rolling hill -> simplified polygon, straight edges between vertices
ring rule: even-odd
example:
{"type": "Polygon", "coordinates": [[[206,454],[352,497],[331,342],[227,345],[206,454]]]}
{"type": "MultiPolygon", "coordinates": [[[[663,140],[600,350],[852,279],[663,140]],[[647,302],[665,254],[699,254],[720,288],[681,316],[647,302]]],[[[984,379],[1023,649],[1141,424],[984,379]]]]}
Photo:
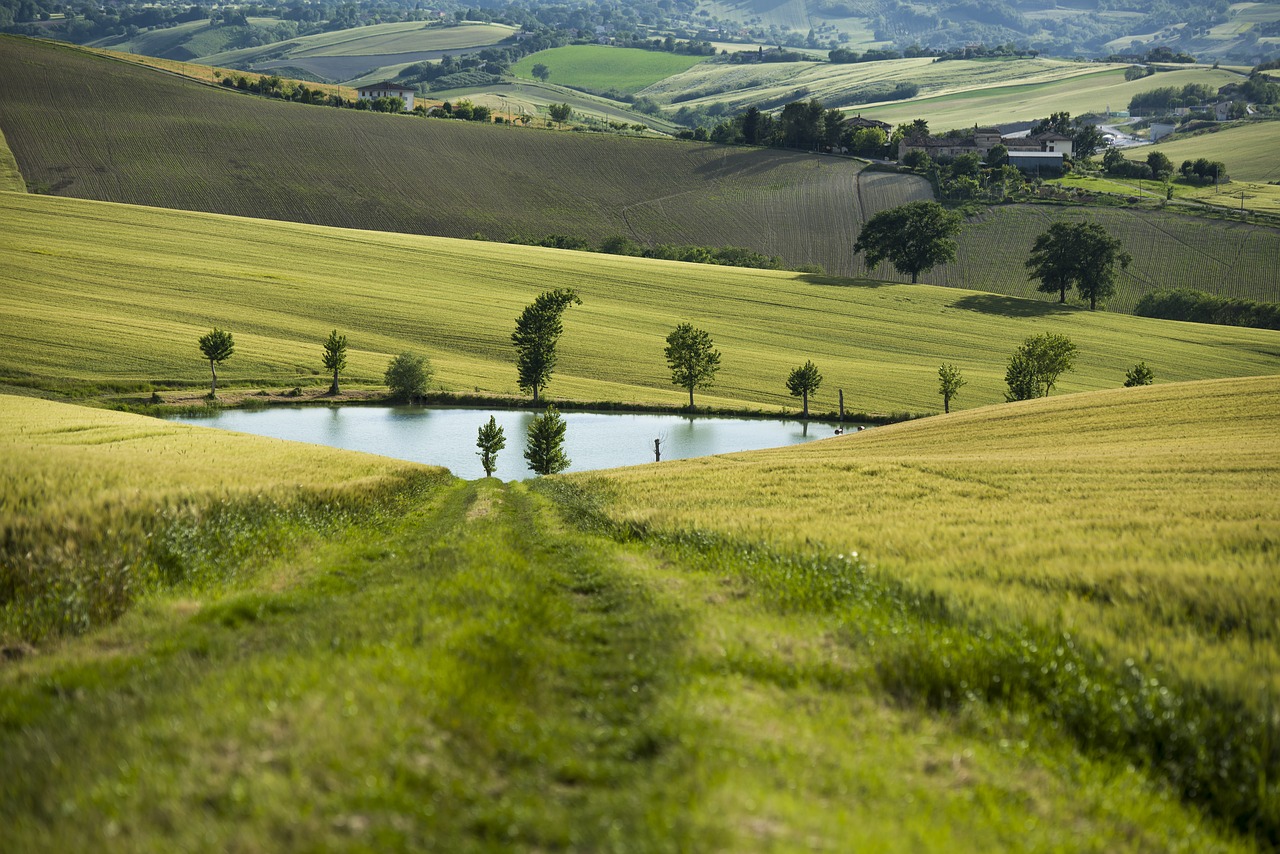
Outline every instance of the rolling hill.
{"type": "Polygon", "coordinates": [[[1280,332],[1138,318],[956,289],[906,285],[304,225],[20,194],[0,194],[0,249],[7,261],[7,298],[0,306],[0,377],[7,383],[72,394],[118,391],[143,403],[152,388],[207,389],[209,369],[195,341],[214,325],[233,331],[238,352],[219,372],[220,383],[260,388],[326,385],[319,345],[336,326],[351,340],[347,383],[380,386],[390,356],[408,350],[428,355],[435,366],[435,386],[452,392],[518,396],[510,339],[515,317],[538,293],[556,287],[574,287],[584,302],[567,313],[557,373],[546,393],[557,399],[682,405],[686,393],[672,385],[663,354],[664,338],[678,322],[707,328],[724,356],[714,387],[698,394],[698,405],[737,409],[798,410],[784,383],[789,370],[811,358],[826,377],[814,411],[833,412],[841,388],[850,412],[936,412],[938,364],[956,363],[969,381],[956,405],[965,408],[1003,400],[1008,355],[1027,336],[1047,331],[1068,335],[1080,348],[1078,367],[1058,381],[1061,392],[1115,388],[1135,363],[1146,360],[1160,382],[1280,372],[1280,332]]]}

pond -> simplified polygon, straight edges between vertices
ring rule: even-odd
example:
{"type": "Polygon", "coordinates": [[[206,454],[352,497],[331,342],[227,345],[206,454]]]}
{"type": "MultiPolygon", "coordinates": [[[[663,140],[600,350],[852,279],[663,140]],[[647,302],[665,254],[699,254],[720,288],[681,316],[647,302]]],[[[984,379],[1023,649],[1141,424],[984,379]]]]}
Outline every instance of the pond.
{"type": "MultiPolygon", "coordinates": [[[[348,406],[344,407],[304,407],[257,410],[226,410],[210,415],[174,417],[174,421],[372,453],[405,460],[447,467],[457,476],[469,479],[483,477],[476,446],[477,430],[493,415],[504,431],[507,446],[499,453],[496,476],[506,481],[532,477],[523,456],[528,424],[538,412],[527,410],[490,410],[457,408],[348,406]]],[[[581,471],[654,462],[654,439],[660,439],[663,461],[796,444],[835,435],[836,423],[671,415],[562,412],[567,425],[565,450],[573,465],[567,471],[581,471]]]]}

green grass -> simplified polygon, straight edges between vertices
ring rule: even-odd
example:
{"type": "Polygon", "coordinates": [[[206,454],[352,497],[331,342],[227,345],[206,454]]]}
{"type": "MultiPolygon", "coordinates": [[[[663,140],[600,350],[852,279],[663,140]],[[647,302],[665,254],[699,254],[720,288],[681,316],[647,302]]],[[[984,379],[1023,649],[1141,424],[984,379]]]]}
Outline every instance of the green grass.
{"type": "Polygon", "coordinates": [[[631,94],[704,61],[705,57],[681,55],[657,51],[617,48],[599,45],[573,45],[540,52],[525,57],[512,67],[512,74],[527,79],[533,79],[532,69],[535,64],[545,64],[550,72],[550,80],[557,84],[599,92],[613,92],[631,94]]]}
{"type": "Polygon", "coordinates": [[[1280,121],[1260,121],[1245,123],[1231,123],[1218,129],[1187,136],[1180,135],[1175,139],[1131,152],[1134,159],[1144,159],[1149,151],[1160,151],[1166,154],[1177,169],[1185,159],[1195,160],[1202,157],[1225,163],[1233,180],[1272,182],[1280,180],[1280,159],[1275,155],[1280,148],[1280,121]]]}
{"type": "MultiPolygon", "coordinates": [[[[850,160],[821,160],[805,154],[594,134],[573,134],[366,113],[270,101],[184,82],[167,75],[95,57],[77,49],[7,38],[0,59],[7,83],[0,95],[3,130],[27,180],[47,192],[116,201],[359,228],[465,237],[478,233],[495,240],[560,233],[597,241],[620,233],[642,242],[740,245],[782,257],[791,265],[818,264],[835,273],[850,269],[849,237],[872,211],[857,203],[859,166],[850,160]]],[[[901,177],[897,199],[909,200],[929,191],[921,179],[901,177]]]]}
{"type": "Polygon", "coordinates": [[[25,181],[20,172],[16,161],[3,136],[0,131],[0,191],[25,193],[27,189],[25,181]]]}
{"type": "MultiPolygon", "coordinates": [[[[1242,209],[1247,212],[1280,213],[1280,186],[1234,179],[1221,185],[1204,184],[1194,181],[1189,182],[1179,178],[1171,183],[1174,200],[1211,206],[1220,212],[1233,211],[1238,212],[1242,209]]],[[[1049,182],[1072,192],[1103,193],[1128,198],[1137,197],[1145,201],[1158,203],[1166,198],[1166,186],[1163,181],[1071,175],[1049,182]]]]}
{"type": "Polygon", "coordinates": [[[681,405],[683,392],[671,385],[662,350],[666,334],[684,320],[707,329],[725,356],[715,387],[698,395],[700,405],[797,409],[783,382],[791,369],[811,358],[827,378],[814,409],[835,410],[835,391],[842,388],[851,412],[937,411],[936,369],[943,361],[959,364],[968,379],[963,406],[1001,401],[1008,354],[1028,335],[1046,330],[1067,334],[1082,351],[1079,370],[1062,378],[1063,391],[1114,388],[1139,359],[1153,366],[1159,381],[1262,374],[1280,371],[1276,332],[1159,321],[953,289],[678,263],[470,241],[344,230],[27,195],[0,195],[0,248],[7,260],[7,298],[0,306],[0,378],[55,391],[64,387],[141,388],[123,397],[144,403],[152,386],[185,386],[198,396],[210,375],[195,340],[215,325],[233,331],[238,352],[218,371],[222,385],[278,388],[325,383],[320,344],[335,326],[351,338],[347,385],[378,384],[390,356],[409,349],[432,358],[438,387],[456,392],[518,395],[509,337],[517,314],[540,292],[560,285],[577,289],[585,303],[567,313],[557,373],[547,393],[558,398],[681,405]]]}
{"type": "MultiPolygon", "coordinates": [[[[157,591],[116,624],[0,666],[0,814],[9,844],[21,849],[274,848],[484,850],[803,850],[856,846],[888,851],[1246,851],[1250,843],[1182,802],[1168,770],[1079,744],[1055,709],[1018,685],[1003,699],[975,698],[942,708],[904,687],[895,672],[928,672],[922,639],[952,637],[951,621],[852,578],[864,599],[821,580],[859,574],[856,562],[784,558],[728,544],[622,543],[561,521],[552,502],[577,515],[574,490],[483,482],[439,483],[397,514],[259,561],[251,584],[157,591]]],[[[26,414],[28,427],[55,431],[82,418],[66,406],[26,414]]],[[[166,460],[142,461],[129,471],[134,482],[178,483],[166,460]]],[[[1109,671],[1072,654],[1082,674],[1112,689],[1109,671]]],[[[154,424],[136,417],[113,416],[119,429],[154,424]]],[[[192,449],[214,432],[191,429],[192,449]]]]}

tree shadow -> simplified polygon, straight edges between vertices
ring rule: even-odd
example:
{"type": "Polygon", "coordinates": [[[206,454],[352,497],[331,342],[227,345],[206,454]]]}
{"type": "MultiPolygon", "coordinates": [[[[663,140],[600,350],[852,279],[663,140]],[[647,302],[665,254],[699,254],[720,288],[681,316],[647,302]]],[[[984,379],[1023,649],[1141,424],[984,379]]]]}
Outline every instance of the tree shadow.
{"type": "Polygon", "coordinates": [[[814,285],[834,287],[846,287],[875,288],[893,285],[897,283],[861,278],[840,277],[808,273],[800,275],[798,279],[803,282],[814,285]]]}
{"type": "Polygon", "coordinates": [[[957,299],[951,307],[988,314],[1020,318],[1053,316],[1083,310],[1079,307],[1053,302],[991,294],[975,294],[957,299]]]}

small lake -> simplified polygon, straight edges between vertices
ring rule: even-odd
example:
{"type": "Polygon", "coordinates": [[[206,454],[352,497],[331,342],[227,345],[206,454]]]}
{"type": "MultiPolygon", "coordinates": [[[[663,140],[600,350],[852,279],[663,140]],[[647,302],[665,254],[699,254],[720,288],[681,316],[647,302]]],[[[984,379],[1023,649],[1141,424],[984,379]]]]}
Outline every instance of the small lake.
{"type": "MultiPolygon", "coordinates": [[[[449,468],[457,476],[469,479],[483,477],[476,446],[477,430],[493,415],[504,431],[507,446],[498,455],[496,476],[506,481],[532,477],[523,456],[528,424],[538,411],[416,407],[376,407],[350,406],[281,408],[252,411],[226,410],[212,415],[174,417],[173,421],[371,453],[449,468]]],[[[836,423],[648,414],[561,412],[567,426],[565,449],[573,464],[567,471],[583,471],[654,462],[654,439],[661,439],[662,460],[681,459],[796,444],[835,435],[836,423]]]]}

